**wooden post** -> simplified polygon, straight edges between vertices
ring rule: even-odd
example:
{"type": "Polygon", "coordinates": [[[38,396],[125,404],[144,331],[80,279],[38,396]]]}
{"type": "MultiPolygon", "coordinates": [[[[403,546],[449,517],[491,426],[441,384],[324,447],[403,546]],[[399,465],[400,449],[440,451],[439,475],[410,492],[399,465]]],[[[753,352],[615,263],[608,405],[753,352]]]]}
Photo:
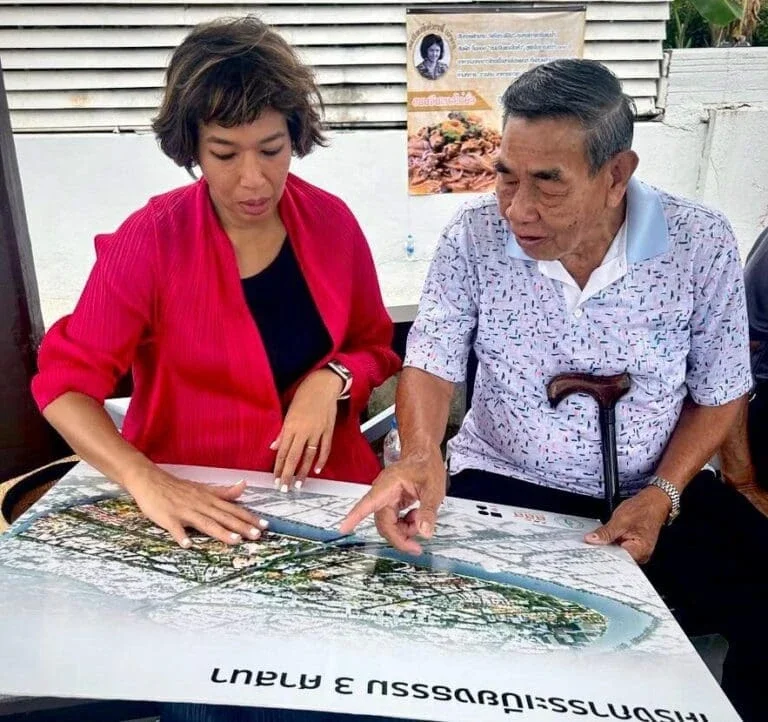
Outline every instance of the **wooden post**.
{"type": "Polygon", "coordinates": [[[44,329],[28,231],[6,93],[0,64],[0,482],[48,462],[66,452],[66,447],[44,420],[35,406],[29,389],[30,381],[36,370],[36,354],[44,329]]]}

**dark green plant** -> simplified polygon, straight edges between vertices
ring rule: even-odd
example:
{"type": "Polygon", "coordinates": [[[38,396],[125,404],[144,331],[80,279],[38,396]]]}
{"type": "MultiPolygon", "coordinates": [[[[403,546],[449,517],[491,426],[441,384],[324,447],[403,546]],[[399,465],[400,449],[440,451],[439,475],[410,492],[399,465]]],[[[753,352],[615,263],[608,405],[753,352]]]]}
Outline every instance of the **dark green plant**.
{"type": "Polygon", "coordinates": [[[709,24],[696,9],[692,0],[672,0],[670,7],[670,18],[667,22],[667,28],[666,39],[664,44],[665,48],[709,47],[711,43],[711,34],[709,24]]]}
{"type": "Polygon", "coordinates": [[[696,9],[712,27],[727,27],[732,23],[741,19],[744,13],[744,7],[734,0],[691,0],[696,9]]]}
{"type": "Polygon", "coordinates": [[[758,20],[752,39],[752,46],[768,46],[768,3],[764,3],[761,8],[758,15],[758,20]]]}
{"type": "Polygon", "coordinates": [[[672,0],[670,8],[670,18],[667,24],[667,36],[664,44],[666,48],[708,47],[726,45],[768,45],[768,3],[763,0],[741,0],[740,4],[735,4],[735,0],[672,0]]]}

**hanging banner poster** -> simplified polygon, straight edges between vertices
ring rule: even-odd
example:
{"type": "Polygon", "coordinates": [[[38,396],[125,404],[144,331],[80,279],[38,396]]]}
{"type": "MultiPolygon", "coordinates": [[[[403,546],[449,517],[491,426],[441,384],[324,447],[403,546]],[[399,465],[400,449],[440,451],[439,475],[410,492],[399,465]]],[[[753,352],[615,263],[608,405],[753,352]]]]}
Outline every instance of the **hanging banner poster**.
{"type": "Polygon", "coordinates": [[[493,164],[501,139],[502,118],[500,99],[508,85],[529,68],[558,58],[582,56],[586,15],[584,6],[571,5],[534,9],[488,7],[407,9],[407,109],[409,194],[415,195],[490,191],[493,187],[495,174],[493,164]]]}

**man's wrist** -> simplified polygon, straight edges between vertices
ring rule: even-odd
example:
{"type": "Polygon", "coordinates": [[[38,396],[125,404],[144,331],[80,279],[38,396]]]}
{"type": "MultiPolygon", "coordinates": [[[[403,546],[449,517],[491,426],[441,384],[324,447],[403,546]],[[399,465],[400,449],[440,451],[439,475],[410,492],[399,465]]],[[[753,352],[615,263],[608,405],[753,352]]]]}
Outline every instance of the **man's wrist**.
{"type": "Polygon", "coordinates": [[[416,462],[426,462],[434,460],[436,456],[442,457],[439,446],[430,446],[432,447],[404,448],[401,452],[401,459],[405,459],[416,462]]]}
{"type": "Polygon", "coordinates": [[[665,520],[667,519],[672,509],[672,502],[669,496],[662,490],[654,486],[649,485],[643,490],[653,498],[660,508],[663,509],[663,515],[665,520]]]}
{"type": "Polygon", "coordinates": [[[401,433],[400,437],[401,443],[401,458],[410,458],[417,461],[425,461],[431,459],[436,454],[442,458],[442,453],[440,449],[440,444],[426,434],[406,435],[401,433]]]}
{"type": "Polygon", "coordinates": [[[660,501],[664,501],[665,515],[665,522],[668,526],[676,519],[680,512],[680,492],[674,484],[661,476],[653,475],[649,481],[647,489],[656,493],[660,501]]]}

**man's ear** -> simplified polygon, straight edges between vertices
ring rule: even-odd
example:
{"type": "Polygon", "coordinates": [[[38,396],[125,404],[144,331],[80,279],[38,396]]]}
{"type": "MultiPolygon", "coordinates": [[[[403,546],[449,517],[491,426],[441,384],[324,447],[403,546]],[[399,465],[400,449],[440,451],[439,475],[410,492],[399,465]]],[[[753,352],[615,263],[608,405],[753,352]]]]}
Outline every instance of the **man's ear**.
{"type": "Polygon", "coordinates": [[[636,153],[630,150],[620,152],[616,155],[608,162],[610,175],[608,193],[608,204],[612,207],[618,207],[623,200],[626,192],[627,186],[639,163],[639,159],[636,153]]]}

